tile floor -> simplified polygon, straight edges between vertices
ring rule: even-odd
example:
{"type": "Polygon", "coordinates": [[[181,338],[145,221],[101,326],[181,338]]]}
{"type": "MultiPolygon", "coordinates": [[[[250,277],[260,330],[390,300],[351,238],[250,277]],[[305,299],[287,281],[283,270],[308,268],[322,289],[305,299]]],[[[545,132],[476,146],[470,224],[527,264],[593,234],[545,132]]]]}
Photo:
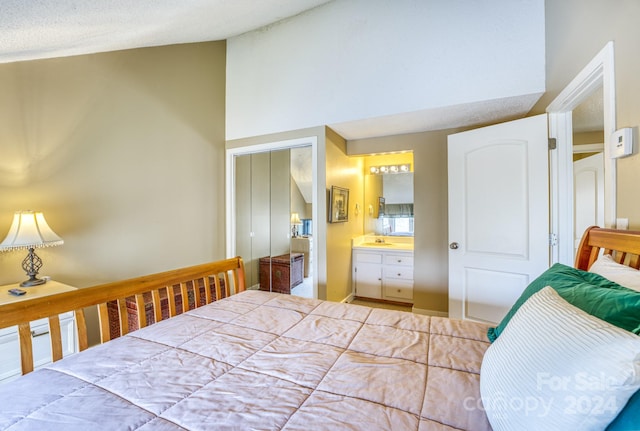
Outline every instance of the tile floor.
{"type": "MultiPolygon", "coordinates": [[[[352,301],[353,304],[369,306],[369,307],[405,311],[412,312],[412,305],[406,305],[390,304],[372,301],[368,301],[360,299],[356,299],[352,301]]],[[[309,298],[313,298],[313,280],[311,276],[303,279],[302,283],[296,286],[291,290],[291,294],[294,295],[309,298]]]]}

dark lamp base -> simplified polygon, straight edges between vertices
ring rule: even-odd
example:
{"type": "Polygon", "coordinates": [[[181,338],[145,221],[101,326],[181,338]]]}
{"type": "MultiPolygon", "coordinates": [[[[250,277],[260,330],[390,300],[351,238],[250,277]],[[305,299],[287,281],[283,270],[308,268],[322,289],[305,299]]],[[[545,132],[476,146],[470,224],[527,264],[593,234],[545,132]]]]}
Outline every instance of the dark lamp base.
{"type": "Polygon", "coordinates": [[[20,285],[22,287],[28,287],[40,285],[45,284],[47,280],[45,279],[31,278],[31,279],[23,281],[20,285]]]}

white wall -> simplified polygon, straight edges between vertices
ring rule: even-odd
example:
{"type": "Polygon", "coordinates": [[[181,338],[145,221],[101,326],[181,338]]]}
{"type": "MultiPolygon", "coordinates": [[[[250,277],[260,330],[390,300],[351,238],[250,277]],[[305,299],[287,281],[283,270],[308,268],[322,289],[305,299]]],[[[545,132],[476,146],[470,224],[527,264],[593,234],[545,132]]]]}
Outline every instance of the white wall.
{"type": "Polygon", "coordinates": [[[227,43],[226,139],[233,139],[452,105],[544,92],[545,82],[544,0],[486,0],[478,1],[408,0],[338,0],[278,24],[229,39],[227,43]]]}

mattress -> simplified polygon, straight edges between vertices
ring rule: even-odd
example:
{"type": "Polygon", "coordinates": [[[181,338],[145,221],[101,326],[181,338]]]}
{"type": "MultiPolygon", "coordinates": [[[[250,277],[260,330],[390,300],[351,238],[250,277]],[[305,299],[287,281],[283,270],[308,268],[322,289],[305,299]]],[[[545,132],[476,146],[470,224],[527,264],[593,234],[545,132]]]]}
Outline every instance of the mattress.
{"type": "Polygon", "coordinates": [[[431,431],[460,430],[491,430],[480,401],[479,374],[483,354],[489,345],[484,324],[346,304],[315,300],[262,291],[246,291],[147,327],[64,359],[0,387],[0,429],[21,430],[250,430],[408,430],[431,431]]]}

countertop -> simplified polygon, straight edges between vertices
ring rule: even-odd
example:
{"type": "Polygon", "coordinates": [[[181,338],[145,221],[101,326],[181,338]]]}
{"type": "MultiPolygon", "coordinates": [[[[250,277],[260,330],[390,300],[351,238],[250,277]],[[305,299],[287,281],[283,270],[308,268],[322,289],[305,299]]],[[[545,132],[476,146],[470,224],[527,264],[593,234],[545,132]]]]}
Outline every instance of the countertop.
{"type": "Polygon", "coordinates": [[[352,249],[372,250],[381,251],[406,251],[413,252],[414,246],[413,237],[399,237],[389,236],[365,235],[352,239],[352,249]]]}

